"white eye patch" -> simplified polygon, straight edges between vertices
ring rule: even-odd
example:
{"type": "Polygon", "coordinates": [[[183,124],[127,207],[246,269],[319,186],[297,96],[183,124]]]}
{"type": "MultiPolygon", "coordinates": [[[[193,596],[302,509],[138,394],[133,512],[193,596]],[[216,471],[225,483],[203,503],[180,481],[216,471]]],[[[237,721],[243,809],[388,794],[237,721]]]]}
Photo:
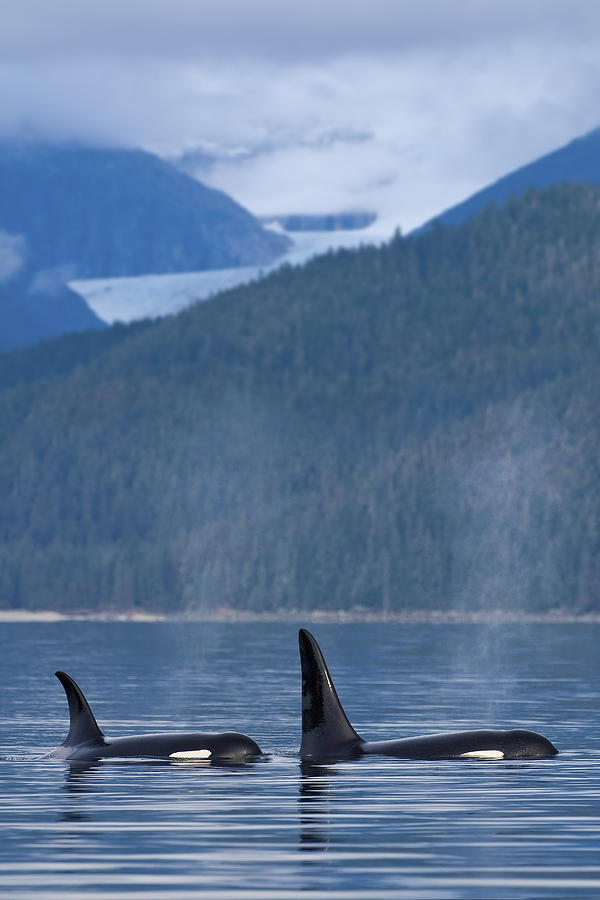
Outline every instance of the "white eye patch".
{"type": "Polygon", "coordinates": [[[206,749],[201,749],[197,750],[179,751],[169,754],[169,758],[174,759],[187,759],[191,760],[198,759],[209,759],[212,754],[210,750],[206,749]]]}
{"type": "Polygon", "coordinates": [[[459,758],[464,759],[470,758],[472,759],[499,760],[504,758],[504,752],[499,750],[478,750],[476,751],[472,751],[460,754],[459,758]]]}

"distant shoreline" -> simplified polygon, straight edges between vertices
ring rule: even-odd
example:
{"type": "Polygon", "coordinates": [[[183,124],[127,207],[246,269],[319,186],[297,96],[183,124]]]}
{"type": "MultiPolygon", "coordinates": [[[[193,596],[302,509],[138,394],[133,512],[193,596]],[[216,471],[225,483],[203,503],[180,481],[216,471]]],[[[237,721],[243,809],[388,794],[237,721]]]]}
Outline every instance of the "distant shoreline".
{"type": "Polygon", "coordinates": [[[563,610],[553,610],[546,613],[529,613],[503,610],[479,611],[453,610],[449,611],[419,610],[383,613],[376,613],[360,609],[331,611],[321,610],[303,611],[299,610],[270,612],[261,613],[227,608],[222,608],[211,611],[197,610],[171,615],[142,611],[60,612],[49,610],[0,610],[0,623],[112,622],[173,624],[186,623],[266,623],[333,624],[385,623],[394,624],[477,624],[490,625],[513,624],[600,624],[600,613],[577,614],[563,610]]]}

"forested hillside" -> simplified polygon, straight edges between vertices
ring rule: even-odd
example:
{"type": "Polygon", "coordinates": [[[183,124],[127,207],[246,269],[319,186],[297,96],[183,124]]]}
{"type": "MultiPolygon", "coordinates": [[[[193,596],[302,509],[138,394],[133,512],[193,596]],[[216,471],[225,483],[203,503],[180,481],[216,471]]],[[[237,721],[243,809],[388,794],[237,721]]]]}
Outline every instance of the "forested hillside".
{"type": "Polygon", "coordinates": [[[129,332],[60,372],[45,363],[28,379],[24,356],[4,357],[5,387],[0,397],[0,490],[2,495],[0,603],[9,607],[81,609],[142,607],[170,611],[231,607],[260,610],[363,607],[378,610],[426,608],[600,609],[600,415],[600,189],[575,185],[527,194],[458,228],[439,226],[418,236],[395,239],[385,247],[332,253],[297,269],[288,268],[164,321],[129,332]]]}

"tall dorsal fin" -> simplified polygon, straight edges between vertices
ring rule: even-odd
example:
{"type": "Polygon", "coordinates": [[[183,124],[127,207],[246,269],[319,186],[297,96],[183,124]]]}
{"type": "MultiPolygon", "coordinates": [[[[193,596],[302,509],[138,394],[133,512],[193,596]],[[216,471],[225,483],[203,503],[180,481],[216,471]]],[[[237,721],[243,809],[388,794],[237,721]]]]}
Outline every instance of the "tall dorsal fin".
{"type": "Polygon", "coordinates": [[[360,746],[363,742],[350,723],[342,707],[320,648],[314,637],[306,629],[299,629],[299,644],[302,673],[302,740],[300,752],[301,759],[325,759],[333,756],[350,755],[354,749],[358,752],[360,746]]]}
{"type": "Polygon", "coordinates": [[[71,746],[78,745],[92,741],[105,742],[104,736],[98,725],[86,699],[83,693],[77,684],[70,676],[63,672],[57,670],[56,675],[63,686],[68,700],[70,719],[70,730],[62,746],[71,746]]]}

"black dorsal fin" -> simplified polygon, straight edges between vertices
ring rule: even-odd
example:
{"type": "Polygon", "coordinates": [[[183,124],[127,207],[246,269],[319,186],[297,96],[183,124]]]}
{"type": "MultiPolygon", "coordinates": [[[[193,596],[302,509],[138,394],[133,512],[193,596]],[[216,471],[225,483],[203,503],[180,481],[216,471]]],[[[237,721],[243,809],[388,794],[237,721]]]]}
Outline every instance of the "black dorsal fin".
{"type": "Polygon", "coordinates": [[[299,644],[302,673],[302,739],[300,754],[302,759],[323,759],[352,755],[353,751],[360,752],[360,746],[363,742],[350,723],[343,709],[334,686],[322,653],[316,640],[306,629],[299,629],[299,644]]]}
{"type": "Polygon", "coordinates": [[[92,741],[105,742],[104,736],[98,725],[86,699],[83,693],[77,684],[70,676],[63,672],[57,671],[56,676],[64,687],[68,702],[70,718],[70,730],[62,746],[71,746],[80,745],[92,741]]]}

